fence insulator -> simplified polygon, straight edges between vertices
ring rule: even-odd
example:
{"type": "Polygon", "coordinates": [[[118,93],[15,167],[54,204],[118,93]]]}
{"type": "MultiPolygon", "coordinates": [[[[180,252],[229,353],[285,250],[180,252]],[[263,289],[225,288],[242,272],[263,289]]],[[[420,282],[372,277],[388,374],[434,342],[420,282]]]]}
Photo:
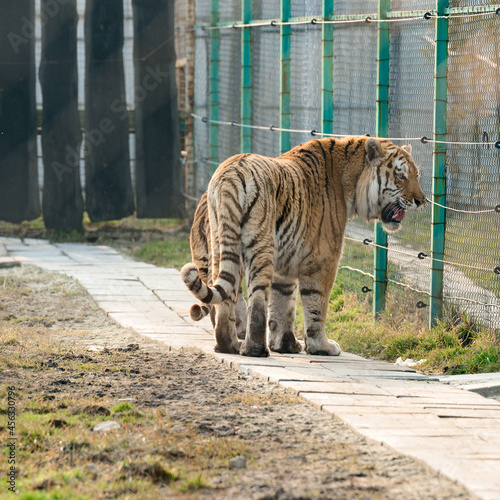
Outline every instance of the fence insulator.
{"type": "Polygon", "coordinates": [[[421,252],[418,254],[418,258],[421,260],[425,259],[425,258],[429,256],[423,252],[421,252]]]}
{"type": "Polygon", "coordinates": [[[427,20],[431,19],[432,15],[430,12],[426,12],[423,17],[423,18],[427,20]]]}
{"type": "Polygon", "coordinates": [[[418,301],[416,305],[416,306],[418,309],[422,309],[426,307],[427,307],[429,306],[422,301],[418,301]]]}
{"type": "Polygon", "coordinates": [[[494,209],[496,213],[500,213],[500,204],[498,205],[496,205],[494,209]]]}
{"type": "Polygon", "coordinates": [[[429,140],[426,136],[422,136],[420,140],[423,144],[425,144],[429,142],[429,140]]]}
{"type": "Polygon", "coordinates": [[[495,274],[500,275],[500,266],[498,266],[494,268],[494,272],[495,274]]]}
{"type": "Polygon", "coordinates": [[[498,149],[500,149],[500,141],[496,141],[498,142],[495,142],[495,147],[498,149]]]}
{"type": "Polygon", "coordinates": [[[361,290],[363,293],[367,293],[373,291],[367,286],[363,286],[361,290]]]}
{"type": "Polygon", "coordinates": [[[372,240],[371,240],[367,238],[366,237],[363,241],[363,244],[368,246],[369,245],[372,243],[372,240]]]}

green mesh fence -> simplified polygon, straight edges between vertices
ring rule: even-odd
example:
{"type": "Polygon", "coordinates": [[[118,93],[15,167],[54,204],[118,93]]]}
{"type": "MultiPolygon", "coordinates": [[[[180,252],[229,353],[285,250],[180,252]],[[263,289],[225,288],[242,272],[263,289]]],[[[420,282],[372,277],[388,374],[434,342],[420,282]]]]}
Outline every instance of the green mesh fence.
{"type": "MultiPolygon", "coordinates": [[[[281,97],[288,77],[290,92],[290,128],[286,130],[292,147],[322,133],[326,115],[332,119],[332,133],[340,135],[377,135],[377,45],[379,29],[378,0],[336,0],[332,17],[323,20],[324,0],[198,0],[196,4],[195,49],[195,145],[198,195],[202,193],[218,163],[241,151],[242,88],[251,86],[251,151],[259,154],[277,156],[280,150],[281,97]],[[210,75],[218,80],[218,122],[210,122],[210,75]],[[324,39],[325,21],[331,22],[332,71],[329,80],[324,39]],[[243,50],[250,51],[251,82],[243,82],[241,69],[243,50]],[[219,31],[218,65],[211,64],[210,40],[214,29],[219,31]],[[290,51],[285,55],[281,43],[284,26],[290,26],[290,51]],[[210,160],[210,138],[215,126],[217,133],[217,158],[210,160]],[[325,90],[333,96],[332,109],[322,110],[322,97],[325,90]],[[241,26],[245,5],[251,5],[251,26],[241,26]],[[290,74],[281,74],[282,58],[290,58],[290,74]],[[243,46],[242,35],[243,29],[250,30],[250,44],[243,46]],[[218,9],[218,23],[211,27],[211,11],[218,9]],[[288,8],[292,16],[288,20],[281,17],[288,8]]],[[[484,325],[496,329],[500,327],[500,216],[500,130],[500,15],[496,13],[500,4],[484,0],[451,0],[445,11],[449,40],[447,47],[447,111],[444,117],[435,117],[436,15],[439,1],[391,0],[387,20],[390,30],[390,51],[388,136],[398,145],[411,144],[413,157],[421,169],[421,184],[429,199],[433,200],[433,168],[436,148],[442,147],[433,142],[436,120],[446,123],[446,225],[444,240],[442,296],[445,314],[465,315],[484,325]]],[[[428,322],[430,318],[432,262],[432,203],[423,209],[408,213],[400,231],[389,238],[387,272],[387,307],[401,309],[418,321],[428,322]]],[[[348,224],[339,275],[344,283],[369,301],[373,300],[373,226],[354,220],[348,224]]]]}

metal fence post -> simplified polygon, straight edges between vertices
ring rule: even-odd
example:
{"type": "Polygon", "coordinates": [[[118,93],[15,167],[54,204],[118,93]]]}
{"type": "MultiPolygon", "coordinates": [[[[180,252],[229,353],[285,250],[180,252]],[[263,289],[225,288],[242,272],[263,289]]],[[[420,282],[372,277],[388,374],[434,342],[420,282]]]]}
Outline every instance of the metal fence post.
{"type": "MultiPolygon", "coordinates": [[[[210,30],[210,48],[209,91],[210,99],[209,103],[210,109],[210,121],[219,120],[219,64],[220,32],[217,28],[210,30]]],[[[209,156],[210,166],[210,174],[212,175],[219,160],[218,155],[218,124],[211,122],[209,126],[209,156]]],[[[216,26],[219,21],[219,0],[211,0],[211,26],[216,26]]]]}
{"type": "MultiPolygon", "coordinates": [[[[437,0],[436,5],[437,12],[436,29],[434,108],[434,141],[446,141],[447,123],[446,119],[447,107],[447,73],[448,51],[448,19],[440,16],[444,16],[449,5],[449,0],[437,0]]],[[[437,319],[441,318],[443,309],[443,264],[446,218],[445,209],[433,204],[432,211],[431,273],[431,293],[429,323],[431,329],[436,323],[437,319]]],[[[433,165],[433,173],[432,192],[434,200],[441,205],[446,205],[446,144],[434,142],[433,147],[434,158],[433,165]]]]}
{"type": "MultiPolygon", "coordinates": [[[[378,29],[377,52],[377,97],[376,120],[376,133],[378,137],[388,137],[389,93],[390,46],[390,36],[389,23],[380,22],[378,29]]],[[[381,224],[377,223],[375,228],[374,235],[375,244],[374,253],[374,289],[373,310],[374,318],[377,319],[379,313],[385,309],[387,281],[387,235],[383,230],[381,224]]],[[[378,5],[378,13],[379,19],[385,19],[390,8],[390,0],[379,0],[378,5]]]]}
{"type": "MultiPolygon", "coordinates": [[[[291,29],[290,25],[280,25],[280,39],[281,43],[280,58],[280,128],[285,129],[290,129],[290,90],[291,50],[291,29]]],[[[289,132],[280,131],[280,140],[279,142],[280,154],[282,154],[290,149],[291,145],[289,132]]],[[[291,0],[281,0],[281,22],[288,22],[291,15],[291,0]]]]}
{"type": "MultiPolygon", "coordinates": [[[[242,28],[241,43],[241,59],[242,63],[241,72],[241,123],[244,125],[251,125],[252,117],[252,102],[251,104],[252,90],[251,59],[251,27],[242,28]]],[[[242,127],[241,132],[241,153],[249,153],[252,149],[252,129],[246,127],[242,127]]],[[[252,0],[242,0],[242,24],[250,24],[252,17],[252,0]]]]}
{"type": "MultiPolygon", "coordinates": [[[[328,134],[333,133],[333,24],[322,24],[322,87],[321,100],[322,132],[328,134]]],[[[334,14],[334,0],[323,0],[323,19],[327,20],[334,14]]]]}

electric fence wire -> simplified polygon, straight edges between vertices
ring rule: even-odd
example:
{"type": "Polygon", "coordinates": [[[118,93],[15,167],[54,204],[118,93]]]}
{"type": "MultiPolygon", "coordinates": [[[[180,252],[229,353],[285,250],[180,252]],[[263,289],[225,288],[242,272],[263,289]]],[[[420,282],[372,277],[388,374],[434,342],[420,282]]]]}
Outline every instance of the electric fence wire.
{"type": "MultiPolygon", "coordinates": [[[[443,298],[451,301],[462,301],[486,307],[492,307],[500,309],[500,303],[487,302],[483,302],[465,297],[460,297],[445,295],[443,295],[443,298]]],[[[418,289],[408,284],[397,281],[387,277],[387,282],[409,289],[417,293],[426,295],[430,297],[433,295],[428,291],[418,289]]],[[[353,267],[344,265],[339,267],[339,270],[346,270],[358,273],[373,279],[375,275],[353,267]]],[[[373,291],[367,287],[363,287],[362,291],[366,292],[373,291]]],[[[363,241],[345,237],[345,239],[362,242],[363,241]]],[[[426,303],[417,307],[426,307],[426,303]]],[[[406,252],[398,252],[402,254],[406,252]]]]}
{"type": "Polygon", "coordinates": [[[385,249],[392,252],[401,254],[409,256],[420,260],[424,260],[427,258],[431,258],[434,262],[439,262],[453,266],[465,267],[471,269],[488,272],[493,272],[496,274],[500,274],[500,267],[496,267],[492,270],[491,268],[487,268],[445,260],[431,257],[426,252],[420,252],[416,255],[413,253],[381,245],[375,243],[371,240],[367,238],[363,240],[347,237],[345,235],[344,239],[366,245],[385,249]]]}
{"type": "Polygon", "coordinates": [[[482,17],[490,15],[500,15],[500,7],[495,10],[491,10],[482,12],[458,13],[454,13],[442,16],[439,16],[432,12],[427,12],[423,15],[397,18],[392,18],[380,19],[369,16],[358,19],[338,19],[330,20],[319,17],[308,20],[282,21],[278,20],[262,21],[258,21],[254,23],[244,23],[236,22],[232,24],[226,24],[217,26],[203,25],[197,26],[203,30],[218,30],[244,28],[250,28],[268,26],[278,27],[282,26],[305,25],[310,24],[314,25],[333,24],[374,23],[373,24],[385,23],[418,21],[434,19],[444,19],[482,17]]]}
{"type": "MultiPolygon", "coordinates": [[[[291,129],[281,128],[274,125],[267,126],[243,124],[236,121],[230,121],[212,120],[206,117],[191,113],[192,117],[201,121],[207,124],[212,124],[230,126],[260,130],[266,130],[279,132],[283,132],[309,134],[314,137],[316,136],[327,137],[337,137],[342,138],[355,136],[352,134],[330,134],[319,132],[314,129],[310,130],[300,129],[291,129]]],[[[493,145],[500,150],[500,141],[485,141],[469,142],[447,141],[441,141],[430,139],[425,136],[421,136],[419,137],[410,137],[402,138],[398,137],[392,138],[379,138],[381,139],[393,141],[410,142],[419,141],[424,144],[429,143],[434,143],[456,145],[467,145],[488,146],[493,145]]],[[[370,134],[359,134],[362,135],[370,136],[370,134]]]]}

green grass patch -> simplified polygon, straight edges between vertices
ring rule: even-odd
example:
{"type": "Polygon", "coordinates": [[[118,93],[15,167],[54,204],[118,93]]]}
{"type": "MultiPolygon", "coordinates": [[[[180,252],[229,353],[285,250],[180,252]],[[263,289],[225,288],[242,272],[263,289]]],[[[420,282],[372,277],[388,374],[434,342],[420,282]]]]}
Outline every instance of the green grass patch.
{"type": "Polygon", "coordinates": [[[135,252],[135,257],[143,261],[159,266],[179,269],[185,264],[191,261],[191,256],[189,242],[189,235],[186,233],[181,233],[174,239],[170,239],[163,241],[153,241],[144,245],[135,252]]]}

